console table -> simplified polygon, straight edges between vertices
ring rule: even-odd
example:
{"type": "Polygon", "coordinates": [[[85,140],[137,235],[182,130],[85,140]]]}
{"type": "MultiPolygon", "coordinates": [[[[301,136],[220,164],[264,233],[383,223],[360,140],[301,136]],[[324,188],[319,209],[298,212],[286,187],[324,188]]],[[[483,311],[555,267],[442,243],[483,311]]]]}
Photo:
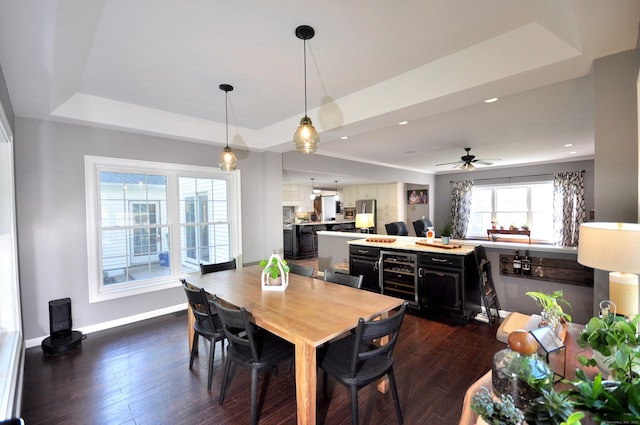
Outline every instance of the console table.
{"type": "Polygon", "coordinates": [[[529,244],[531,243],[530,232],[530,230],[521,230],[499,229],[487,229],[487,233],[489,241],[491,241],[493,235],[498,235],[496,234],[505,235],[523,235],[528,237],[529,244]]]}

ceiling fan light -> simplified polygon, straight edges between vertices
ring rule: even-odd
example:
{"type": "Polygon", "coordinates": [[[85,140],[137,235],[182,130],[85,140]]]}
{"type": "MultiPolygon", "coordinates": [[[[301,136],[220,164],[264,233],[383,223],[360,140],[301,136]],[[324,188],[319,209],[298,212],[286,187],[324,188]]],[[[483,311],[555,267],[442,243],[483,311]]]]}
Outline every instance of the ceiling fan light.
{"type": "Polygon", "coordinates": [[[308,154],[316,152],[319,144],[319,136],[312,123],[311,119],[306,115],[300,120],[300,125],[295,132],[293,140],[297,151],[306,154],[308,154]]]}
{"type": "Polygon", "coordinates": [[[466,171],[472,171],[476,168],[475,167],[472,163],[466,163],[462,165],[461,168],[466,171]]]}

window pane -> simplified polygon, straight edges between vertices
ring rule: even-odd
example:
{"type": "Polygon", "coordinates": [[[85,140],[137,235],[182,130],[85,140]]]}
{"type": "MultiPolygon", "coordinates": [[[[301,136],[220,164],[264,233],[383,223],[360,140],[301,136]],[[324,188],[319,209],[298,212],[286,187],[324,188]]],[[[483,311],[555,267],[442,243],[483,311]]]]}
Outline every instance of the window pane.
{"type": "Polygon", "coordinates": [[[522,211],[526,212],[528,208],[527,203],[527,193],[528,191],[526,187],[517,187],[513,188],[500,188],[496,189],[496,211],[522,211]]]}
{"type": "Polygon", "coordinates": [[[228,199],[228,186],[227,181],[223,179],[180,177],[179,181],[180,193],[181,253],[182,272],[189,272],[198,270],[200,263],[216,263],[231,260],[230,234],[230,225],[228,215],[229,204],[228,199]]]}

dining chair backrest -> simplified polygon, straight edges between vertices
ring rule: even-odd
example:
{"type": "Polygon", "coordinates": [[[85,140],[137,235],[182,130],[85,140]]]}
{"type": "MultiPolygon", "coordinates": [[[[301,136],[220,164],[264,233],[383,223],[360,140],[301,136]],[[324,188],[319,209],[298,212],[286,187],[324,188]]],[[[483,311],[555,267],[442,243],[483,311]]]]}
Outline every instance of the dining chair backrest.
{"type": "Polygon", "coordinates": [[[214,318],[214,313],[208,300],[206,291],[204,289],[196,287],[183,280],[182,284],[189,304],[190,305],[194,316],[197,322],[204,324],[214,331],[214,332],[218,330],[218,324],[214,318]]]}
{"type": "Polygon", "coordinates": [[[325,270],[324,273],[324,281],[336,283],[360,289],[362,285],[364,276],[362,275],[354,276],[336,272],[325,270]]]}
{"type": "Polygon", "coordinates": [[[204,274],[226,270],[237,269],[236,259],[228,261],[219,263],[210,264],[206,264],[200,263],[201,273],[204,274]]]}
{"type": "Polygon", "coordinates": [[[396,344],[407,306],[406,301],[396,313],[386,318],[375,318],[371,320],[365,320],[361,317],[358,321],[358,325],[355,331],[355,344],[350,365],[350,377],[354,378],[360,369],[361,361],[368,361],[375,357],[384,357],[386,361],[379,363],[380,372],[392,365],[392,354],[396,344]],[[388,337],[387,341],[384,345],[380,345],[379,342],[381,337],[388,337]]]}
{"type": "Polygon", "coordinates": [[[398,222],[394,222],[385,224],[385,231],[386,229],[388,235],[407,236],[408,236],[408,228],[405,222],[399,221],[398,222]]]}
{"type": "Polygon", "coordinates": [[[251,357],[255,363],[260,362],[260,355],[257,344],[257,328],[250,322],[248,313],[244,307],[237,309],[228,307],[223,305],[218,298],[214,294],[213,302],[225,333],[229,344],[233,346],[235,350],[251,357]]]}
{"type": "Polygon", "coordinates": [[[301,275],[307,277],[313,277],[314,275],[315,269],[314,267],[310,267],[297,264],[289,263],[290,273],[301,275]]]}
{"type": "Polygon", "coordinates": [[[432,222],[428,219],[420,219],[413,222],[413,226],[417,237],[424,237],[426,236],[426,232],[428,227],[433,227],[433,226],[432,222]]]}

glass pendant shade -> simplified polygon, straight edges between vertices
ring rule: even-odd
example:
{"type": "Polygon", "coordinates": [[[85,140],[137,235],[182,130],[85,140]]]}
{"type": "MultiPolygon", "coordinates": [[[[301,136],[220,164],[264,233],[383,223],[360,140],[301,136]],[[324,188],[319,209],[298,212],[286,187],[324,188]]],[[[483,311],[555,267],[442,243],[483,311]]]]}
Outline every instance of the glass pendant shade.
{"type": "Polygon", "coordinates": [[[308,116],[304,116],[300,121],[300,125],[297,129],[294,135],[294,143],[297,151],[303,153],[308,154],[316,152],[319,144],[319,136],[313,125],[311,120],[308,116]]]}
{"type": "Polygon", "coordinates": [[[218,165],[222,170],[227,171],[232,171],[236,169],[238,165],[238,161],[236,155],[228,145],[223,150],[219,157],[219,161],[218,165]]]}

